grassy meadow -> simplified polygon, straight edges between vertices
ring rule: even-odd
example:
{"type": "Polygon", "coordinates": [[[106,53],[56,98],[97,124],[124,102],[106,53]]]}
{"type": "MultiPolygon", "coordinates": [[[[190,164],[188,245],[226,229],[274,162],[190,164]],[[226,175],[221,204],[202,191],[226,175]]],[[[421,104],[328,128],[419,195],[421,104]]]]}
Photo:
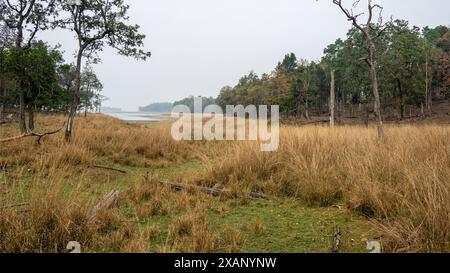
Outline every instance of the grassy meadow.
{"type": "MultiPolygon", "coordinates": [[[[43,138],[40,146],[33,137],[0,144],[0,252],[67,252],[66,246],[69,241],[80,241],[83,252],[331,252],[334,228],[338,225],[342,233],[341,252],[367,252],[366,241],[381,240],[384,252],[450,252],[450,126],[441,125],[391,125],[386,127],[386,138],[379,140],[375,129],[356,126],[329,128],[325,126],[282,126],[279,151],[262,153],[258,142],[175,142],[170,135],[171,124],[167,122],[148,124],[130,124],[105,116],[93,115],[77,118],[74,138],[71,144],[65,144],[62,133],[43,138]],[[232,191],[233,195],[216,197],[192,189],[178,191],[162,185],[157,181],[169,181],[208,187],[219,185],[232,191]],[[119,200],[113,208],[100,211],[96,226],[88,222],[92,209],[111,190],[119,190],[119,200]],[[254,200],[248,197],[250,192],[259,192],[270,196],[272,200],[254,200]],[[123,173],[93,166],[107,166],[127,171],[123,173]]],[[[63,116],[38,116],[37,129],[55,130],[65,122],[63,116]]],[[[16,123],[0,125],[0,138],[19,135],[16,123]]]]}

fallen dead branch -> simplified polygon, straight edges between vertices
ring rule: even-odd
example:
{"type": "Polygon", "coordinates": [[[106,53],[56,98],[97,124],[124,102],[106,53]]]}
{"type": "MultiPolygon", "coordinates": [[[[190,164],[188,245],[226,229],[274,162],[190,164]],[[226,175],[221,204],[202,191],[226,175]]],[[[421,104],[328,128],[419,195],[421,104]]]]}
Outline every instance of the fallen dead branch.
{"type": "Polygon", "coordinates": [[[328,119],[323,119],[325,120],[321,120],[306,122],[300,123],[297,125],[301,126],[312,125],[317,124],[328,123],[331,121],[328,119]]]}
{"type": "Polygon", "coordinates": [[[341,238],[342,234],[340,230],[339,226],[335,226],[333,238],[333,242],[332,251],[334,253],[339,253],[341,244],[341,238]]]}
{"type": "Polygon", "coordinates": [[[64,124],[62,127],[57,130],[40,134],[33,131],[18,136],[2,139],[0,139],[0,143],[4,143],[13,141],[18,140],[23,138],[32,137],[37,137],[37,143],[40,144],[41,144],[41,140],[43,137],[59,133],[64,127],[64,124]]]}
{"type": "MultiPolygon", "coordinates": [[[[211,188],[193,185],[179,183],[171,182],[158,181],[158,183],[167,186],[171,187],[173,189],[180,190],[184,190],[191,189],[200,191],[212,195],[216,197],[221,196],[233,196],[235,195],[232,191],[224,189],[216,188],[211,188]]],[[[251,198],[256,199],[270,200],[271,199],[267,196],[261,193],[252,192],[250,195],[251,198]]]]}
{"type": "Polygon", "coordinates": [[[119,172],[125,174],[127,174],[127,171],[111,167],[98,165],[93,165],[89,167],[94,168],[107,170],[119,172]]]}
{"type": "Polygon", "coordinates": [[[112,191],[106,195],[104,197],[93,209],[89,218],[89,223],[94,225],[98,223],[99,218],[99,214],[103,211],[107,210],[111,208],[115,205],[117,201],[119,196],[119,192],[115,190],[112,191]]]}

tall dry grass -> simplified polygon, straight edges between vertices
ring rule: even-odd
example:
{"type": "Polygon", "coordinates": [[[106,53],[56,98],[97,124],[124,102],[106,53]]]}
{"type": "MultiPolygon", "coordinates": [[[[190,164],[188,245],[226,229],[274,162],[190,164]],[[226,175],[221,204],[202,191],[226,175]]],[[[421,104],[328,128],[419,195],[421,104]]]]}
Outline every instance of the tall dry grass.
{"type": "MultiPolygon", "coordinates": [[[[7,143],[0,144],[0,252],[67,252],[66,246],[69,241],[77,241],[81,243],[85,251],[96,251],[115,252],[128,251],[139,252],[148,250],[148,242],[142,238],[146,236],[139,228],[117,213],[117,209],[100,213],[99,225],[95,227],[89,225],[88,220],[92,209],[113,186],[107,185],[118,175],[112,172],[91,169],[93,165],[101,165],[125,167],[154,167],[171,166],[189,155],[189,146],[184,143],[176,142],[170,138],[170,124],[150,125],[127,125],[115,119],[103,116],[90,116],[76,120],[76,132],[70,145],[64,142],[62,133],[43,138],[41,146],[37,144],[35,138],[26,138],[7,143]]],[[[39,116],[37,128],[43,131],[56,129],[64,123],[64,116],[39,116]]],[[[0,138],[19,135],[16,124],[8,124],[0,127],[0,138]]]]}
{"type": "MultiPolygon", "coordinates": [[[[93,164],[126,167],[143,167],[149,170],[174,166],[195,155],[203,160],[203,171],[190,181],[209,186],[219,184],[238,193],[256,191],[282,198],[294,198],[309,206],[329,206],[338,203],[366,216],[373,221],[382,236],[385,250],[402,252],[450,251],[450,127],[441,126],[413,126],[387,127],[385,140],[378,140],[375,129],[359,127],[340,127],[333,129],[322,127],[282,127],[279,151],[262,153],[258,142],[175,142],[170,135],[170,124],[148,125],[127,125],[117,120],[99,115],[77,119],[75,136],[71,144],[64,143],[62,135],[48,136],[40,146],[31,138],[0,145],[0,252],[64,252],[68,241],[78,240],[90,251],[121,252],[139,252],[148,250],[150,237],[160,236],[163,231],[154,226],[142,229],[139,223],[153,217],[171,217],[165,245],[158,251],[169,252],[183,252],[238,251],[241,237],[231,235],[227,227],[219,233],[213,230],[205,215],[213,199],[199,193],[186,191],[177,193],[144,179],[129,179],[116,209],[103,213],[99,228],[93,229],[87,222],[90,210],[112,186],[116,174],[90,169],[93,164]],[[4,208],[26,202],[26,206],[4,208]]],[[[63,124],[65,118],[57,116],[39,117],[38,129],[54,129],[63,124]]],[[[1,125],[0,138],[19,134],[15,125],[1,125]]]]}
{"type": "Polygon", "coordinates": [[[386,139],[381,140],[377,138],[375,130],[358,127],[341,127],[333,129],[325,127],[285,127],[281,129],[280,149],[276,152],[270,153],[260,152],[260,146],[256,143],[248,142],[234,143],[218,164],[206,158],[205,166],[209,166],[204,175],[203,183],[213,185],[218,182],[237,191],[260,191],[280,197],[294,197],[309,205],[328,206],[337,203],[344,203],[350,209],[361,213],[373,220],[381,232],[386,250],[393,251],[450,251],[450,128],[435,126],[403,126],[387,128],[386,139]]]}
{"type": "MultiPolygon", "coordinates": [[[[43,141],[45,145],[37,145],[35,139],[30,138],[4,144],[0,148],[0,166],[22,166],[32,163],[38,169],[46,167],[58,167],[68,165],[76,165],[85,166],[90,164],[106,162],[131,166],[152,166],[156,160],[161,158],[174,161],[180,157],[186,157],[189,153],[188,146],[184,143],[174,141],[170,136],[170,124],[165,123],[158,126],[136,124],[128,126],[116,119],[104,116],[90,116],[77,119],[75,125],[76,131],[72,142],[68,144],[63,142],[60,135],[47,136],[43,141]]],[[[38,127],[43,131],[60,127],[66,120],[61,116],[46,116],[38,119],[38,127]]],[[[0,138],[19,135],[15,123],[8,126],[0,126],[0,138]]]]}

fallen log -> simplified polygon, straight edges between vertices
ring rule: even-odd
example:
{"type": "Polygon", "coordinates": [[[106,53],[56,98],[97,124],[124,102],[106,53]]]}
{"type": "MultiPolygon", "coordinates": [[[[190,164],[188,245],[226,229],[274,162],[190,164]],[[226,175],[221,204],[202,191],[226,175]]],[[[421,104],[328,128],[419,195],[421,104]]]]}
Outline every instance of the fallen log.
{"type": "Polygon", "coordinates": [[[119,172],[125,174],[127,174],[127,171],[111,167],[98,165],[93,165],[89,167],[100,169],[103,169],[113,171],[119,172]]]}
{"type": "Polygon", "coordinates": [[[331,121],[328,119],[324,120],[326,119],[323,120],[311,121],[310,122],[298,123],[299,126],[302,126],[311,125],[324,123],[328,123],[331,121]]]}
{"type": "MultiPolygon", "coordinates": [[[[167,186],[171,187],[172,189],[181,190],[191,189],[201,191],[216,197],[223,196],[233,196],[235,195],[232,191],[224,189],[217,188],[212,188],[194,185],[193,185],[171,182],[158,181],[158,183],[167,186]]],[[[271,200],[268,196],[261,193],[251,192],[250,195],[251,198],[256,199],[271,200]]]]}
{"type": "Polygon", "coordinates": [[[38,144],[41,144],[41,140],[43,137],[59,133],[64,127],[64,124],[60,129],[53,131],[40,134],[33,131],[21,135],[3,139],[0,139],[0,143],[4,143],[9,142],[20,139],[30,137],[36,137],[38,138],[37,141],[38,144]]]}
{"type": "Polygon", "coordinates": [[[111,208],[115,205],[117,201],[119,196],[119,192],[115,190],[112,191],[106,195],[104,197],[93,209],[89,218],[88,223],[96,225],[99,219],[99,213],[103,211],[107,210],[111,208]]]}
{"type": "Polygon", "coordinates": [[[336,225],[334,229],[333,241],[332,252],[334,253],[338,253],[340,252],[341,240],[342,233],[341,232],[339,226],[336,225]]]}

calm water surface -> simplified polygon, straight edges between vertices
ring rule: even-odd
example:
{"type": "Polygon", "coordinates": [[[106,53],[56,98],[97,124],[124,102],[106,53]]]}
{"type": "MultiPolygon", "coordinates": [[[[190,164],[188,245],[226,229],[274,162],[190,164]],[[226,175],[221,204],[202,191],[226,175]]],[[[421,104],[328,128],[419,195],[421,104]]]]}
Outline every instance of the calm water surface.
{"type": "Polygon", "coordinates": [[[145,122],[158,122],[163,120],[164,118],[162,113],[153,113],[133,112],[118,112],[116,113],[105,113],[103,114],[108,115],[119,119],[124,121],[145,122]]]}

